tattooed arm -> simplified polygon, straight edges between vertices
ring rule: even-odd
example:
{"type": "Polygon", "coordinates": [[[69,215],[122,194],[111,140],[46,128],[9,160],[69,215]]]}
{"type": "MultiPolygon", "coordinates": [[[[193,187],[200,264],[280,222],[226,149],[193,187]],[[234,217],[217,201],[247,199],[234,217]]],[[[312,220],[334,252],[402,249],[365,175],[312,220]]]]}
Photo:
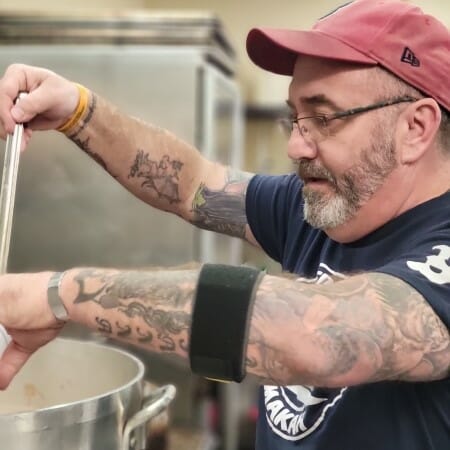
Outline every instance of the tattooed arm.
{"type": "MultiPolygon", "coordinates": [[[[247,348],[247,372],[273,384],[303,384],[332,387],[388,380],[423,381],[443,378],[449,375],[450,361],[450,340],[448,330],[420,294],[403,281],[388,275],[375,273],[359,275],[330,285],[311,285],[279,277],[266,275],[259,286],[254,304],[247,348]]],[[[177,356],[187,360],[193,298],[199,270],[151,271],[123,271],[100,269],[74,269],[67,272],[60,287],[60,293],[72,320],[103,333],[112,338],[124,340],[152,351],[177,356]]],[[[0,322],[6,325],[22,352],[30,352],[29,346],[40,346],[42,338],[19,330],[34,329],[37,334],[56,326],[47,305],[46,286],[49,276],[45,274],[8,275],[0,278],[0,322]],[[36,292],[41,292],[40,300],[36,302],[36,292]]],[[[5,359],[0,361],[0,388],[4,377],[5,359]]]]}
{"type": "Polygon", "coordinates": [[[304,384],[334,387],[387,380],[426,381],[443,378],[450,375],[450,340],[449,331],[421,295],[408,284],[392,276],[378,273],[369,273],[356,276],[328,285],[312,285],[275,277],[266,277],[260,287],[254,308],[247,352],[247,366],[253,373],[269,380],[274,384],[304,384]]]}
{"type": "MultiPolygon", "coordinates": [[[[341,386],[389,379],[414,380],[430,380],[448,375],[450,366],[450,344],[448,331],[423,298],[412,288],[401,280],[382,274],[361,275],[326,286],[316,286],[266,275],[258,290],[252,317],[247,353],[247,370],[263,379],[267,379],[276,384],[307,384],[319,386],[341,386]]],[[[91,328],[95,328],[117,338],[126,338],[157,351],[173,353],[186,358],[188,349],[191,307],[198,271],[122,272],[83,270],[73,272],[72,292],[74,317],[90,310],[83,322],[91,328]]]]}
{"type": "Polygon", "coordinates": [[[248,173],[236,170],[208,161],[196,150],[167,131],[122,114],[106,101],[91,93],[89,113],[68,136],[73,141],[130,191],[149,204],[159,209],[177,214],[198,227],[245,239],[252,243],[256,243],[247,224],[245,209],[245,195],[248,182],[252,175],[248,173]]]}
{"type": "MultiPolygon", "coordinates": [[[[64,132],[68,137],[126,188],[139,198],[156,208],[176,214],[198,227],[246,239],[255,244],[248,226],[245,213],[245,192],[251,174],[240,172],[207,160],[195,149],[167,131],[123,114],[105,100],[89,91],[88,107],[75,124],[64,132]]],[[[79,94],[74,84],[52,72],[44,69],[16,64],[9,67],[0,81],[0,136],[4,137],[6,132],[12,132],[15,120],[28,121],[25,137],[29,138],[33,129],[56,129],[71,116],[77,105],[79,94]],[[29,91],[29,95],[20,102],[20,112],[16,109],[13,117],[11,108],[19,90],[29,91]]]]}

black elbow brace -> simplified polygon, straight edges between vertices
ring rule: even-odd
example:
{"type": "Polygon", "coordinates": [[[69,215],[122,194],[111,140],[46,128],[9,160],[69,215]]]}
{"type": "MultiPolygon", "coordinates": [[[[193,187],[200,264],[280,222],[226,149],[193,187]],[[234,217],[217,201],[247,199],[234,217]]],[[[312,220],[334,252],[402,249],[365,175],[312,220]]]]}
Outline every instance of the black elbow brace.
{"type": "Polygon", "coordinates": [[[264,272],[250,267],[213,264],[206,264],[202,267],[199,277],[196,291],[192,317],[189,354],[191,369],[196,374],[218,381],[242,381],[246,374],[245,365],[247,339],[248,331],[256,289],[264,272]]]}

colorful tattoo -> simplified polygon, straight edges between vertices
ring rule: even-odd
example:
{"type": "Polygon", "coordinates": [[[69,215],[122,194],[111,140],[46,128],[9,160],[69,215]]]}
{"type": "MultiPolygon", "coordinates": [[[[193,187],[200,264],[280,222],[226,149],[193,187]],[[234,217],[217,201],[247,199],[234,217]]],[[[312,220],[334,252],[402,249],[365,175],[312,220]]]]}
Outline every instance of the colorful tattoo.
{"type": "Polygon", "coordinates": [[[247,221],[245,207],[245,196],[248,182],[252,175],[248,173],[229,169],[227,175],[227,179],[222,189],[218,190],[213,190],[209,188],[204,184],[200,185],[195,195],[192,206],[192,211],[194,215],[193,224],[201,228],[241,238],[245,238],[245,232],[247,221]]]}

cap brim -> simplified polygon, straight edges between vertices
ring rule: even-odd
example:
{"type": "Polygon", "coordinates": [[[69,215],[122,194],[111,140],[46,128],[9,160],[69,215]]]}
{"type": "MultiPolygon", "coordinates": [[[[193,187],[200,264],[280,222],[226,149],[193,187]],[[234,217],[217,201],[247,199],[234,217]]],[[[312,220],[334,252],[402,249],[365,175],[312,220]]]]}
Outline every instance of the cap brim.
{"type": "Polygon", "coordinates": [[[247,37],[247,51],[250,58],[255,64],[264,69],[274,73],[285,75],[292,75],[296,60],[299,55],[305,55],[357,63],[372,65],[378,64],[375,60],[346,44],[319,31],[305,31],[265,28],[254,28],[249,33],[247,37]]]}

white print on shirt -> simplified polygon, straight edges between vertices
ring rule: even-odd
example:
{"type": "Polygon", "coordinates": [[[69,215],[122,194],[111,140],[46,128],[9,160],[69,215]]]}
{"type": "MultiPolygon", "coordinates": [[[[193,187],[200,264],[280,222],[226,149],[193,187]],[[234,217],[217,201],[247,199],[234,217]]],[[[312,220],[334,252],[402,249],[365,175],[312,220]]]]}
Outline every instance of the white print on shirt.
{"type": "Polygon", "coordinates": [[[315,284],[327,284],[335,281],[342,280],[347,278],[346,276],[335,271],[328,266],[324,263],[320,263],[317,272],[316,277],[312,278],[305,278],[299,277],[294,280],[304,283],[315,284]]]}
{"type": "Polygon", "coordinates": [[[264,398],[266,409],[266,419],[273,432],[287,441],[297,441],[302,439],[314,432],[324,420],[328,412],[341,398],[347,388],[323,390],[326,396],[315,396],[313,388],[305,386],[264,386],[264,398]]]}
{"type": "MultiPolygon", "coordinates": [[[[302,439],[314,432],[325,419],[327,415],[341,398],[347,388],[337,389],[317,389],[307,386],[264,386],[264,398],[266,410],[266,419],[273,432],[284,439],[290,441],[297,441],[302,439]]],[[[318,268],[316,277],[312,279],[299,278],[295,281],[320,284],[327,284],[337,280],[347,278],[342,274],[338,273],[322,262],[318,268]]]]}
{"type": "Polygon", "coordinates": [[[425,262],[407,261],[407,266],[411,269],[420,273],[433,283],[441,285],[450,283],[450,246],[444,245],[433,246],[433,250],[438,254],[428,256],[425,262]]]}

